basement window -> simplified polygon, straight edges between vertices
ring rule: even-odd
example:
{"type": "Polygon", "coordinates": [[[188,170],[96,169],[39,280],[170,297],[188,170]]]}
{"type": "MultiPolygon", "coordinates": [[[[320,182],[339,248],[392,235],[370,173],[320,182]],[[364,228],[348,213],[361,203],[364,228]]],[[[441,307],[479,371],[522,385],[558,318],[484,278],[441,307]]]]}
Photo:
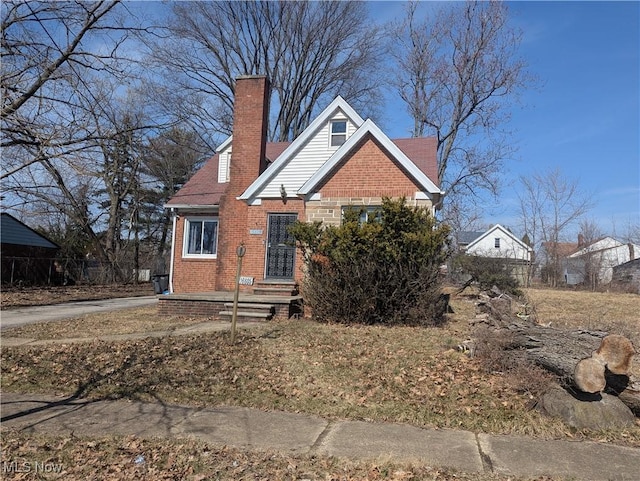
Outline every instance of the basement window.
{"type": "Polygon", "coordinates": [[[330,146],[335,147],[341,146],[346,140],[347,134],[347,124],[346,120],[335,120],[331,122],[330,139],[330,146]]]}
{"type": "Polygon", "coordinates": [[[185,225],[183,251],[183,257],[208,258],[217,258],[218,218],[211,218],[193,217],[185,219],[185,225]]]}

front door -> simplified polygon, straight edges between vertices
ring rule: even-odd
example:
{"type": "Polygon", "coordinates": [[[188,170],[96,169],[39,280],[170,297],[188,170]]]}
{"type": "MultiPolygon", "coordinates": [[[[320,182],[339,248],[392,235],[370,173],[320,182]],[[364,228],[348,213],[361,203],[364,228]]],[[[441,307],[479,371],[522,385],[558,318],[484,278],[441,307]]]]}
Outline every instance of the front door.
{"type": "Polygon", "coordinates": [[[266,268],[265,279],[285,279],[289,280],[294,278],[294,268],[296,254],[294,240],[286,228],[297,220],[297,214],[268,214],[267,239],[266,268]]]}

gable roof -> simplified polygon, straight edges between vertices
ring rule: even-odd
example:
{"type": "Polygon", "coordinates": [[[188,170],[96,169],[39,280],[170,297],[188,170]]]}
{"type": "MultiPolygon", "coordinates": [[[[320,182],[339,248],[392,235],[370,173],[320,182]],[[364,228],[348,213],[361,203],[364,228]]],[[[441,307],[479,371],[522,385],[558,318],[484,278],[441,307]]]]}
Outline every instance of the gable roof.
{"type": "Polygon", "coordinates": [[[575,258],[609,250],[617,249],[621,247],[628,249],[632,249],[636,252],[640,252],[640,246],[630,243],[624,243],[612,237],[607,236],[597,240],[583,247],[569,255],[568,257],[575,258]]]}
{"type": "Polygon", "coordinates": [[[10,244],[24,246],[39,247],[53,249],[59,249],[59,246],[7,213],[1,213],[0,232],[1,244],[10,244]]]}
{"type": "Polygon", "coordinates": [[[571,254],[575,252],[579,247],[579,243],[567,242],[556,242],[548,241],[542,243],[542,247],[544,251],[550,254],[554,252],[560,257],[567,257],[571,254]]]}
{"type": "MultiPolygon", "coordinates": [[[[304,195],[306,191],[318,185],[325,177],[364,136],[368,134],[374,137],[404,169],[427,193],[438,194],[442,193],[438,186],[437,163],[437,140],[431,137],[411,138],[390,140],[371,120],[364,121],[360,116],[342,97],[338,96],[311,123],[293,142],[266,143],[266,158],[272,161],[267,168],[245,191],[238,199],[249,200],[255,197],[292,159],[339,110],[358,128],[318,171],[303,185],[297,194],[304,195]]],[[[219,154],[216,154],[205,163],[165,205],[165,208],[216,208],[228,185],[218,180],[219,154]]],[[[218,148],[219,153],[230,146],[233,140],[230,135],[218,148]]]]}
{"type": "Polygon", "coordinates": [[[528,251],[532,251],[532,248],[519,239],[510,231],[498,223],[490,228],[485,232],[471,242],[469,244],[466,249],[467,251],[472,249],[475,245],[480,243],[486,238],[492,235],[495,235],[495,232],[498,231],[504,235],[510,238],[517,244],[524,249],[528,251]]]}
{"type": "Polygon", "coordinates": [[[243,200],[248,200],[256,196],[261,189],[268,184],[270,180],[276,176],[302,147],[306,145],[311,138],[334,116],[336,112],[342,111],[353,124],[360,127],[364,122],[360,115],[340,96],[337,96],[310,124],[281,154],[245,191],[239,198],[243,200]]]}
{"type": "MultiPolygon", "coordinates": [[[[218,182],[219,154],[214,154],[184,185],[165,205],[165,208],[194,208],[199,207],[204,208],[217,206],[222,195],[226,189],[229,183],[222,183],[218,182]]],[[[266,148],[266,155],[268,159],[276,159],[286,148],[291,143],[287,142],[278,142],[276,143],[267,143],[266,148]]],[[[226,147],[232,139],[231,135],[219,148],[226,147]]]]}
{"type": "Polygon", "coordinates": [[[372,120],[367,119],[358,129],[354,134],[349,137],[323,165],[321,168],[316,171],[303,186],[299,189],[298,193],[302,195],[309,195],[357,145],[366,135],[370,135],[381,143],[385,149],[413,178],[427,193],[440,194],[440,190],[418,166],[408,158],[406,154],[383,133],[375,124],[372,120]]]}

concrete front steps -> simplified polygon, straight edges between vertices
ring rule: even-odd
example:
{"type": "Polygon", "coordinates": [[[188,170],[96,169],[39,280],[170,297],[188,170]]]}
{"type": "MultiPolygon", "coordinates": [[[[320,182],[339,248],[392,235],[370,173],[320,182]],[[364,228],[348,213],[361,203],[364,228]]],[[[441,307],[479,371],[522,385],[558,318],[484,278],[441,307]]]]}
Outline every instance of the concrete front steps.
{"type": "MultiPolygon", "coordinates": [[[[230,320],[233,307],[234,293],[226,291],[161,295],[157,296],[159,315],[198,316],[204,316],[222,320],[230,320]]],[[[239,299],[239,321],[253,320],[266,321],[273,318],[284,318],[297,317],[303,315],[303,300],[301,295],[258,295],[244,292],[240,292],[239,299]]]]}
{"type": "MultiPolygon", "coordinates": [[[[238,305],[237,318],[238,322],[263,321],[267,321],[272,319],[275,313],[275,305],[271,304],[248,302],[239,302],[238,305]]],[[[221,319],[227,319],[231,321],[233,313],[234,302],[224,302],[224,310],[219,313],[221,319]]]]}
{"type": "Polygon", "coordinates": [[[293,281],[288,281],[269,280],[265,281],[258,281],[253,288],[253,293],[257,295],[266,295],[291,296],[295,296],[299,294],[298,285],[293,281]]]}

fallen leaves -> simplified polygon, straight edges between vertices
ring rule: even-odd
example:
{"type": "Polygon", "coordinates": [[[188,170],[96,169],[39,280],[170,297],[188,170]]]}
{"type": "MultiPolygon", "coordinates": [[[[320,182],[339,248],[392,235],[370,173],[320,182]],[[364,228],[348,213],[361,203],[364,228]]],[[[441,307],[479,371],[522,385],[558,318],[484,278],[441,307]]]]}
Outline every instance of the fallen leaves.
{"type": "MultiPolygon", "coordinates": [[[[448,347],[440,345],[444,329],[358,327],[318,324],[304,320],[270,322],[262,328],[242,332],[235,347],[228,344],[228,333],[144,339],[132,341],[22,347],[2,349],[2,389],[6,391],[56,393],[93,398],[123,398],[201,406],[231,405],[309,413],[325,417],[409,423],[420,426],[464,428],[475,432],[532,434],[547,437],[563,437],[564,426],[529,410],[529,396],[513,389],[505,376],[484,371],[477,361],[459,353],[445,353],[448,347]]],[[[624,443],[640,445],[640,429],[624,443]]]]}
{"type": "Polygon", "coordinates": [[[33,479],[58,479],[68,481],[99,479],[108,481],[153,480],[163,481],[170,480],[201,481],[211,479],[226,481],[247,480],[283,480],[374,481],[378,480],[397,481],[419,480],[438,481],[506,481],[514,478],[499,475],[467,474],[425,466],[406,465],[389,462],[358,462],[317,455],[294,455],[265,451],[245,451],[238,449],[213,445],[190,439],[142,439],[134,436],[120,437],[102,437],[93,439],[32,434],[2,429],[2,447],[3,475],[9,474],[8,479],[26,480],[33,479]],[[49,466],[51,471],[39,477],[32,472],[9,472],[12,461],[19,463],[38,463],[42,466],[49,466]]]}

